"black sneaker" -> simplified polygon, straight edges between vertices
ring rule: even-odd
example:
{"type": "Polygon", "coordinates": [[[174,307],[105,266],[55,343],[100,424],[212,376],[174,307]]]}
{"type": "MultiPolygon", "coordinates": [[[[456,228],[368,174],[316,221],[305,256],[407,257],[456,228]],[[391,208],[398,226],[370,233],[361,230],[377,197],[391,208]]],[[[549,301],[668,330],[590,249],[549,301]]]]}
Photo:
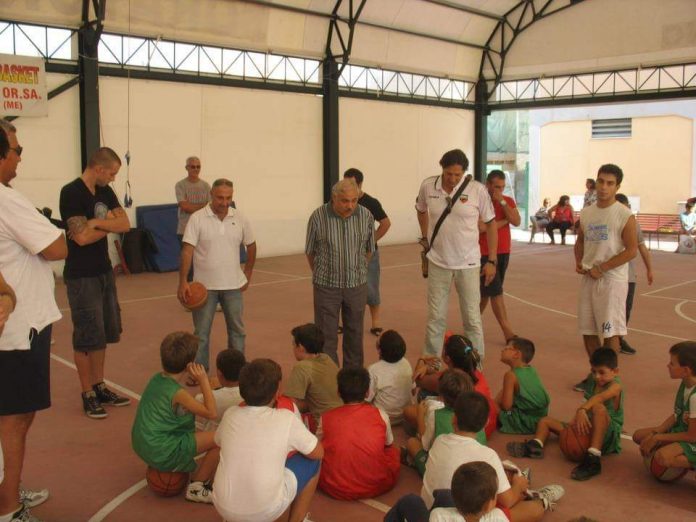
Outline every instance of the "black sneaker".
{"type": "Polygon", "coordinates": [[[592,379],[592,378],[591,374],[584,379],[578,383],[573,386],[573,390],[579,392],[584,393],[587,389],[590,383],[590,379],[592,379]]]}
{"type": "Polygon", "coordinates": [[[511,456],[518,458],[530,458],[539,459],[543,458],[544,450],[537,440],[532,439],[524,442],[511,442],[507,444],[506,449],[511,456]]]}
{"type": "Polygon", "coordinates": [[[621,338],[620,343],[620,353],[627,355],[634,355],[638,352],[633,347],[629,345],[627,341],[626,342],[624,338],[621,338]]]}
{"type": "Polygon", "coordinates": [[[102,406],[94,390],[89,392],[83,392],[82,394],[83,406],[85,414],[89,417],[95,419],[102,419],[107,417],[107,413],[102,406]]]}
{"type": "Polygon", "coordinates": [[[102,404],[114,406],[128,406],[131,402],[129,398],[120,396],[115,393],[106,387],[104,382],[92,386],[100,403],[102,404]]]}
{"type": "Polygon", "coordinates": [[[581,463],[576,467],[575,467],[571,473],[571,478],[578,481],[585,481],[601,473],[601,461],[600,457],[587,453],[581,463]]]}

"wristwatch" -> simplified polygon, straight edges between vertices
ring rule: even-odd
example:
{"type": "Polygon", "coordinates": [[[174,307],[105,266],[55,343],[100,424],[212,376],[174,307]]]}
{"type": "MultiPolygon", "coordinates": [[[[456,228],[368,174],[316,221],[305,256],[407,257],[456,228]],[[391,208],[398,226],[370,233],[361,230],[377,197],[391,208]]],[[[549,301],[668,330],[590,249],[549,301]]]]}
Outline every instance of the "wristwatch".
{"type": "Polygon", "coordinates": [[[488,259],[487,258],[486,263],[489,263],[493,265],[493,266],[497,266],[497,260],[494,260],[488,259]]]}
{"type": "Polygon", "coordinates": [[[503,199],[498,203],[503,207],[507,206],[507,203],[505,199],[503,199]]]}

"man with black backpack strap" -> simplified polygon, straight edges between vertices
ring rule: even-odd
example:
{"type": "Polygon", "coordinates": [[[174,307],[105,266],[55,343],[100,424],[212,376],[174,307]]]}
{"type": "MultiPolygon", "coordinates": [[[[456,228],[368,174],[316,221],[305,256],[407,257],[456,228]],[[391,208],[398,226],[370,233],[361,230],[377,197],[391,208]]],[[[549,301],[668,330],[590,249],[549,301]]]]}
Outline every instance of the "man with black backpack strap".
{"type": "Polygon", "coordinates": [[[445,153],[440,160],[443,174],[425,179],[421,185],[416,202],[417,215],[422,237],[420,241],[425,251],[427,262],[428,292],[428,312],[424,352],[428,355],[440,355],[445,332],[449,294],[453,281],[457,291],[464,332],[483,357],[484,351],[483,333],[479,306],[480,302],[479,275],[484,275],[484,284],[489,285],[495,276],[497,259],[495,255],[489,257],[482,268],[480,258],[478,221],[482,221],[486,227],[489,252],[497,252],[497,231],[493,206],[485,186],[465,175],[469,162],[463,151],[456,149],[445,153]]]}

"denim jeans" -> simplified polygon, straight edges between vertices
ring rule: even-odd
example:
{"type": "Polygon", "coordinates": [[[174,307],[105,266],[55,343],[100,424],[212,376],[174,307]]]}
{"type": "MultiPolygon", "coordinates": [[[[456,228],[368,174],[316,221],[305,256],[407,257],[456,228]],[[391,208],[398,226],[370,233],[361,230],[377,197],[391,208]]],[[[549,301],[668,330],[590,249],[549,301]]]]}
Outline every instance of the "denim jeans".
{"type": "Polygon", "coordinates": [[[482,359],[484,355],[484,346],[483,333],[480,310],[480,267],[453,270],[441,267],[429,261],[428,290],[427,298],[428,312],[425,340],[425,354],[440,356],[447,324],[447,317],[450,291],[453,282],[458,295],[461,318],[465,336],[471,340],[473,347],[477,349],[482,359]]]}
{"type": "Polygon", "coordinates": [[[380,279],[380,268],[379,251],[375,250],[368,264],[367,271],[367,304],[370,306],[376,306],[380,305],[380,295],[379,291],[380,279]]]}
{"type": "Polygon", "coordinates": [[[228,340],[227,345],[228,349],[237,349],[243,353],[245,348],[245,333],[242,319],[243,303],[241,289],[233,290],[209,290],[207,303],[200,309],[193,311],[194,333],[199,339],[199,346],[195,362],[202,364],[208,371],[209,367],[209,342],[211,326],[216,312],[217,303],[220,303],[226,323],[228,340]]]}

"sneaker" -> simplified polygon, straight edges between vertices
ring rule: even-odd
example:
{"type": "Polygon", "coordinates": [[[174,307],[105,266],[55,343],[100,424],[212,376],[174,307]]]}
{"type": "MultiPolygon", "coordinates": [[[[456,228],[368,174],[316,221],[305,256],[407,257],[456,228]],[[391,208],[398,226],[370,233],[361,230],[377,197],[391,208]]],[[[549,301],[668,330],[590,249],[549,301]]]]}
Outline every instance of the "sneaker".
{"type": "Polygon", "coordinates": [[[310,514],[311,513],[307,513],[305,516],[305,519],[304,517],[303,522],[314,522],[309,518],[310,514]]]}
{"type": "Polygon", "coordinates": [[[544,454],[543,448],[538,441],[532,439],[524,442],[509,442],[506,447],[509,454],[514,457],[519,458],[530,458],[539,459],[543,458],[544,454]]]}
{"type": "Polygon", "coordinates": [[[544,511],[553,511],[558,501],[564,496],[565,492],[564,488],[559,485],[548,485],[536,490],[528,490],[531,497],[542,501],[544,506],[544,511]]]}
{"type": "Polygon", "coordinates": [[[83,406],[85,414],[89,417],[95,419],[102,419],[107,417],[107,413],[102,406],[95,392],[93,391],[82,393],[83,406]]]}
{"type": "Polygon", "coordinates": [[[26,505],[23,505],[21,509],[13,514],[9,522],[43,522],[36,517],[32,515],[29,509],[26,505]]]}
{"type": "Polygon", "coordinates": [[[627,355],[634,355],[638,352],[633,347],[629,345],[627,341],[626,342],[624,338],[621,338],[620,343],[620,353],[627,355]]]}
{"type": "Polygon", "coordinates": [[[188,485],[185,497],[188,501],[200,503],[211,504],[213,503],[212,496],[212,491],[203,481],[193,481],[188,485]]]}
{"type": "Polygon", "coordinates": [[[20,502],[27,507],[32,508],[37,506],[41,504],[47,500],[49,496],[49,492],[47,489],[35,490],[24,489],[21,485],[19,491],[20,498],[20,502]]]}
{"type": "Polygon", "coordinates": [[[400,460],[401,464],[406,466],[413,467],[414,463],[413,459],[411,457],[408,452],[407,448],[401,445],[400,450],[400,460]]]}
{"type": "Polygon", "coordinates": [[[101,404],[102,404],[120,407],[120,406],[128,406],[131,402],[130,398],[120,396],[115,393],[106,387],[105,383],[102,382],[93,386],[93,389],[97,396],[101,404]]]}
{"type": "Polygon", "coordinates": [[[587,377],[578,383],[573,386],[573,390],[575,391],[584,393],[587,389],[590,383],[591,375],[588,375],[587,377]]]}
{"type": "Polygon", "coordinates": [[[571,473],[571,478],[578,481],[585,481],[601,473],[601,458],[597,456],[587,453],[581,463],[576,467],[575,467],[571,473]]]}

